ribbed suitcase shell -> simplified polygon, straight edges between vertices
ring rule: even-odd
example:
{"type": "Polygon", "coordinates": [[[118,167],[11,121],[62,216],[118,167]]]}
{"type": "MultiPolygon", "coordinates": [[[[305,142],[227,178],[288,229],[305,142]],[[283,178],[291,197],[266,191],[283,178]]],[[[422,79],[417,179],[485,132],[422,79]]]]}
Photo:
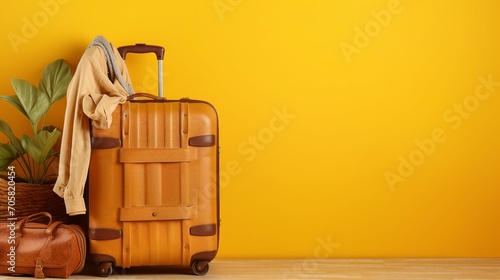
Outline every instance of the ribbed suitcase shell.
{"type": "Polygon", "coordinates": [[[218,120],[216,111],[209,103],[186,99],[173,101],[169,100],[157,101],[145,100],[129,101],[117,108],[113,115],[112,127],[106,130],[92,129],[92,151],[89,175],[89,238],[91,259],[100,264],[100,274],[104,276],[111,271],[110,265],[126,268],[137,266],[162,266],[166,265],[192,267],[195,274],[205,274],[208,269],[208,263],[214,258],[218,250],[219,228],[219,204],[218,173],[219,169],[218,120]]]}

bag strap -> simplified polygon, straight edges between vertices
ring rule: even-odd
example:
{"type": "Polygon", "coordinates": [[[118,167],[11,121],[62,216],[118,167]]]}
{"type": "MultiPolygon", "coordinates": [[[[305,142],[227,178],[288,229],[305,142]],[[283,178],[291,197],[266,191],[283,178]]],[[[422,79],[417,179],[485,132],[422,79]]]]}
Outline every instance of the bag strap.
{"type": "Polygon", "coordinates": [[[45,276],[43,272],[43,262],[41,258],[40,257],[36,257],[35,260],[35,270],[34,277],[38,279],[42,279],[46,277],[45,276]]]}
{"type": "Polygon", "coordinates": [[[52,241],[53,241],[55,237],[54,235],[54,231],[64,222],[60,221],[56,221],[49,225],[45,231],[46,236],[47,234],[47,239],[40,251],[39,256],[35,258],[35,278],[45,278],[43,271],[44,264],[44,260],[49,259],[52,254],[52,241]]]}

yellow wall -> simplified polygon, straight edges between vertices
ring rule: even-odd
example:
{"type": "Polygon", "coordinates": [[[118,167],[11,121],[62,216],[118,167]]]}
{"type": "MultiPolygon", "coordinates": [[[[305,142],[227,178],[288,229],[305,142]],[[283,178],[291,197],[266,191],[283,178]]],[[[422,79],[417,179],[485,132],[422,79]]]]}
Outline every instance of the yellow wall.
{"type": "MultiPolygon", "coordinates": [[[[11,94],[10,77],[26,78],[37,84],[42,67],[58,58],[65,58],[74,70],[86,46],[97,35],[102,34],[116,45],[143,42],[166,46],[165,90],[167,98],[176,99],[186,96],[208,100],[216,106],[220,115],[222,226],[219,258],[265,257],[500,257],[500,165],[500,38],[500,0],[467,1],[393,0],[352,1],[348,0],[267,1],[261,0],[109,1],[45,0],[5,1],[1,10],[0,93],[11,94]]],[[[129,64],[136,89],[154,91],[155,65],[153,58],[131,58],[129,64]]],[[[0,117],[17,124],[16,131],[29,131],[28,124],[4,102],[0,117]]],[[[62,101],[50,114],[50,121],[62,126],[64,106],[62,101]]]]}

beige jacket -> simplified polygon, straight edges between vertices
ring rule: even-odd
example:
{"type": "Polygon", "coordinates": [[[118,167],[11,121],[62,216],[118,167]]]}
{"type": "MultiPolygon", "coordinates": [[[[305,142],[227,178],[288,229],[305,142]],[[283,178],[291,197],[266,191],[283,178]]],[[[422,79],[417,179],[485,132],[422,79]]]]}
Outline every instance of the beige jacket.
{"type": "MultiPolygon", "coordinates": [[[[106,60],[104,52],[99,46],[90,46],[84,53],[78,65],[75,73],[69,85],[67,93],[67,104],[61,146],[58,178],[53,191],[65,199],[66,211],[69,215],[78,215],[87,213],[83,196],[90,161],[91,147],[89,118],[94,126],[100,128],[109,128],[112,121],[111,115],[117,106],[124,103],[128,95],[125,90],[117,80],[113,83],[108,79],[106,60]]],[[[117,65],[125,81],[131,83],[126,65],[114,46],[113,48],[117,65]]]]}

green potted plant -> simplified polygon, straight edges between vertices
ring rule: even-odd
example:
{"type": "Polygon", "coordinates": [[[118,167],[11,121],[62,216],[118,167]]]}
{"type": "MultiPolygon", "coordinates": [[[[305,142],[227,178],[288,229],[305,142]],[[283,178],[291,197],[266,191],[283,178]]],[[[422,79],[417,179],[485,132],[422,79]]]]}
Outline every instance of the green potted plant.
{"type": "Polygon", "coordinates": [[[49,174],[49,168],[58,157],[58,153],[53,149],[62,134],[56,127],[45,124],[47,114],[52,104],[61,99],[66,95],[67,88],[72,77],[71,70],[64,60],[60,59],[48,64],[43,71],[38,87],[25,80],[12,78],[11,82],[16,95],[8,96],[0,96],[0,100],[7,101],[24,115],[28,120],[33,132],[32,136],[24,135],[17,137],[13,132],[11,128],[5,121],[0,119],[0,131],[9,139],[9,143],[0,143],[0,173],[4,175],[0,179],[0,217],[19,217],[42,211],[53,212],[64,210],[64,201],[52,191],[53,184],[56,174],[49,174]]]}

